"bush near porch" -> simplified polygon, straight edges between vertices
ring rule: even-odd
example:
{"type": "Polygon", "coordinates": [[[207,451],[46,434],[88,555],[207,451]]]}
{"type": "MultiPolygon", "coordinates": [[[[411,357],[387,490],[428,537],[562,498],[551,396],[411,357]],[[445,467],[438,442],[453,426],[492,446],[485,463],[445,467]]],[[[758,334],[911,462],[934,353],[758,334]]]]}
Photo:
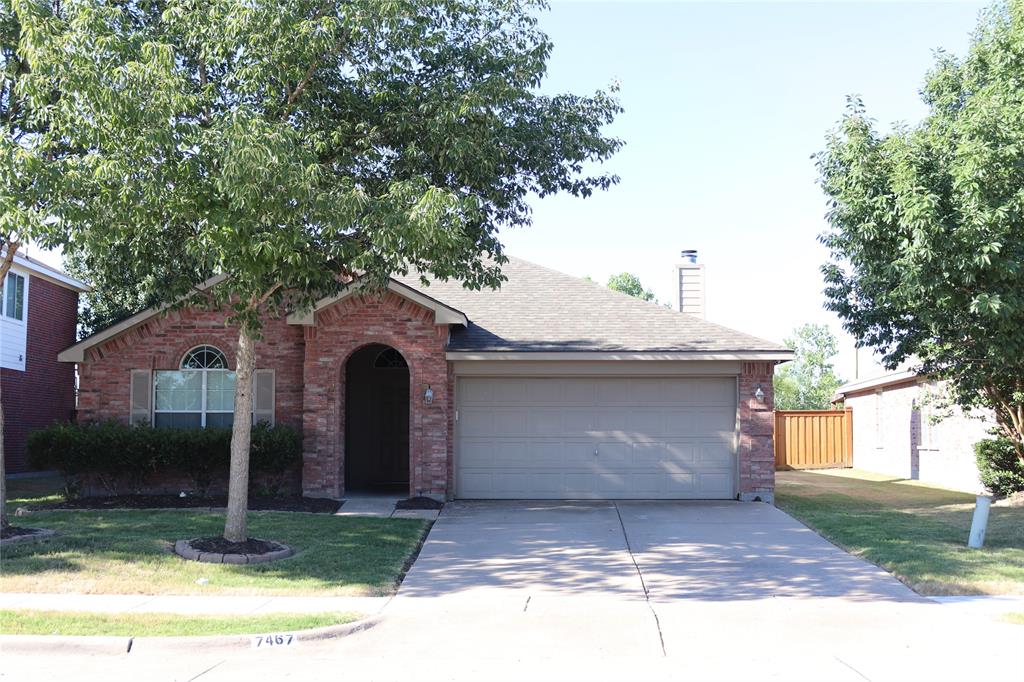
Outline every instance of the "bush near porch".
{"type": "MultiPolygon", "coordinates": [[[[184,490],[203,496],[213,492],[226,490],[230,455],[231,428],[177,429],[129,426],[116,422],[108,422],[56,425],[30,434],[28,444],[30,461],[37,470],[57,470],[64,479],[64,492],[67,497],[100,494],[107,495],[178,492],[184,490]]],[[[300,431],[287,426],[262,423],[253,426],[250,450],[251,486],[253,494],[268,495],[299,494],[302,457],[302,437],[300,431]]]]}

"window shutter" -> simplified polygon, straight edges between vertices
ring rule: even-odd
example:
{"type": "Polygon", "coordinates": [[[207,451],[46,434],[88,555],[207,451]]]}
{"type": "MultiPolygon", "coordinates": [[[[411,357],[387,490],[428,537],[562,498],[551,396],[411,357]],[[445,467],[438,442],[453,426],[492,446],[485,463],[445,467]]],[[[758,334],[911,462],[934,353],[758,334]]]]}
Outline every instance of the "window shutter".
{"type": "Polygon", "coordinates": [[[273,426],[275,422],[274,416],[275,398],[275,375],[274,370],[255,370],[254,375],[254,423],[266,422],[273,426]]]}
{"type": "Polygon", "coordinates": [[[130,407],[129,424],[134,425],[141,425],[150,426],[152,422],[151,402],[152,396],[152,374],[150,370],[131,370],[130,393],[130,407]]]}

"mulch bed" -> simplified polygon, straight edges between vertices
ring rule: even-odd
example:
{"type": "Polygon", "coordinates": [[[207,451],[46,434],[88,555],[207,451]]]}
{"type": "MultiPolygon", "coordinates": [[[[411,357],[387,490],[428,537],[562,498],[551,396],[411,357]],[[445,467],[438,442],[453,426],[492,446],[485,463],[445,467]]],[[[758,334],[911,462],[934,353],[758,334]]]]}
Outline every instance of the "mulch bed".
{"type": "MultiPolygon", "coordinates": [[[[181,497],[177,495],[118,495],[120,496],[86,497],[57,502],[39,504],[30,506],[33,511],[71,509],[79,510],[100,509],[118,509],[217,508],[226,507],[227,496],[191,496],[181,497]]],[[[266,497],[257,496],[249,498],[249,511],[282,511],[332,514],[340,508],[342,503],[336,500],[296,496],[284,497],[266,497]]]]}
{"type": "Polygon", "coordinates": [[[274,542],[251,538],[244,542],[231,542],[219,536],[193,539],[189,543],[194,549],[204,552],[227,554],[264,554],[282,549],[282,545],[274,542]]]}
{"type": "Polygon", "coordinates": [[[0,529],[0,539],[6,540],[7,539],[29,535],[34,535],[40,531],[41,529],[12,526],[8,526],[0,529]]]}
{"type": "Polygon", "coordinates": [[[394,507],[399,510],[439,510],[443,508],[444,503],[428,497],[423,496],[419,496],[398,501],[394,507]]]}

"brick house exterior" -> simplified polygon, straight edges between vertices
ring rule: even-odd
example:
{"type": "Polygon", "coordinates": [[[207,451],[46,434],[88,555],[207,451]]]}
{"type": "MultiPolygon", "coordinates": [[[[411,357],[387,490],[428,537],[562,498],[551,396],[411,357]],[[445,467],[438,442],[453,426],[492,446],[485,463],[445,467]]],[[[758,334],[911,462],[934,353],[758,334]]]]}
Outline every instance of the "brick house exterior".
{"type": "MultiPolygon", "coordinates": [[[[436,282],[425,288],[413,277],[396,281],[384,295],[365,295],[354,289],[322,302],[313,310],[265,320],[262,339],[256,346],[256,370],[273,374],[273,421],[302,428],[304,445],[302,487],[305,495],[337,498],[351,492],[346,484],[347,458],[369,456],[345,451],[357,431],[371,429],[365,416],[349,424],[354,407],[346,404],[358,375],[345,372],[366,348],[394,349],[401,357],[394,371],[408,372],[408,464],[407,494],[440,498],[510,496],[515,488],[472,488],[472,479],[459,477],[460,468],[479,463],[491,478],[526,481],[526,496],[576,497],[570,484],[552,488],[550,482],[590,480],[581,497],[644,496],[644,484],[658,497],[675,497],[676,493],[613,452],[614,439],[590,436],[594,460],[573,460],[569,450],[582,440],[565,419],[616,417],[623,396],[655,391],[659,402],[620,408],[634,418],[637,442],[695,468],[678,476],[678,497],[699,497],[709,489],[715,497],[771,500],[774,487],[771,379],[774,365],[791,357],[787,349],[515,259],[504,269],[510,280],[499,292],[465,290],[455,283],[436,282]],[[605,313],[572,316],[564,305],[549,311],[534,289],[588,299],[605,313]],[[562,408],[532,409],[529,400],[493,409],[488,402],[531,393],[576,395],[562,408]],[[699,424],[688,411],[714,413],[716,429],[690,441],[680,423],[699,424]],[[702,386],[713,387],[720,395],[733,394],[705,408],[701,402],[702,386]],[[489,418],[495,438],[477,437],[472,429],[489,418]],[[594,462],[620,468],[603,477],[594,473],[594,462]],[[591,386],[608,396],[605,403],[577,388],[591,386]],[[728,488],[721,487],[723,465],[733,472],[728,488]],[[665,396],[677,394],[688,404],[678,408],[665,396]],[[523,429],[513,437],[496,437],[507,428],[523,429]],[[558,461],[537,459],[543,447],[558,461]],[[720,459],[704,471],[700,460],[720,459]],[[551,413],[558,411],[562,420],[552,427],[551,413]],[[759,386],[766,396],[760,401],[753,396],[759,386]],[[721,452],[736,460],[722,465],[721,452]]],[[[64,351],[62,359],[80,365],[79,420],[129,419],[137,406],[132,387],[133,376],[177,370],[190,348],[216,347],[234,367],[235,331],[225,325],[226,314],[183,307],[170,312],[149,311],[64,351]]],[[[379,428],[404,422],[398,417],[379,428]]]]}
{"type": "Polygon", "coordinates": [[[989,432],[995,425],[992,415],[983,411],[968,414],[955,407],[950,413],[938,415],[930,394],[942,389],[912,371],[900,371],[850,383],[839,388],[835,397],[853,411],[853,463],[855,467],[900,478],[909,479],[969,492],[978,492],[983,489],[976,464],[973,447],[975,443],[989,437],[989,432]]]}
{"type": "Polygon", "coordinates": [[[57,422],[73,419],[75,412],[75,385],[74,366],[57,361],[58,353],[76,340],[76,335],[79,292],[86,290],[85,285],[39,262],[16,254],[11,271],[15,276],[24,278],[23,288],[28,292],[20,307],[21,321],[0,311],[0,324],[5,325],[0,332],[0,358],[0,390],[4,412],[4,426],[3,430],[5,469],[9,474],[30,470],[27,458],[27,439],[30,432],[57,422]]]}

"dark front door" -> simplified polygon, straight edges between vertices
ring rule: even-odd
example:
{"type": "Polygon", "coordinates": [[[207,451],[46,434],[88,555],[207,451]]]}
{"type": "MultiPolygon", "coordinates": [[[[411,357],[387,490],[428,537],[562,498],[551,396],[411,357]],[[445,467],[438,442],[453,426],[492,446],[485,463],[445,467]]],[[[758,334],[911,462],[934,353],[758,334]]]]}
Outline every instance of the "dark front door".
{"type": "Polygon", "coordinates": [[[407,492],[409,484],[409,372],[406,362],[394,348],[374,343],[357,351],[348,360],[345,373],[346,386],[345,417],[345,487],[347,491],[384,491],[407,492]]]}

